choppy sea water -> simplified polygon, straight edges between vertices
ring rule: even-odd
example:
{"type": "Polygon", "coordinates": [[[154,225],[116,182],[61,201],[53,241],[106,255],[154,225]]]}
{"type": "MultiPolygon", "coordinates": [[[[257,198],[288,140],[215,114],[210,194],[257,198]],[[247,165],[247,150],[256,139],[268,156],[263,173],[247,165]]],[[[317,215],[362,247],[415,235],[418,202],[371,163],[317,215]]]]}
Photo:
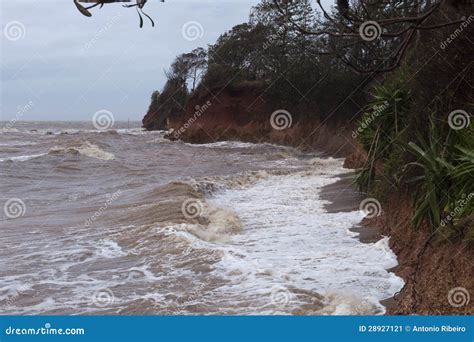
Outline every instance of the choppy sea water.
{"type": "Polygon", "coordinates": [[[362,217],[359,211],[328,213],[320,196],[322,187],[338,181],[338,176],[349,171],[342,168],[343,160],[327,158],[280,146],[231,142],[195,145],[163,139],[165,132],[147,132],[118,122],[113,129],[98,131],[89,123],[30,123],[15,123],[15,128],[0,130],[0,226],[0,314],[184,314],[304,314],[380,314],[385,311],[380,302],[401,289],[404,281],[386,270],[397,265],[396,257],[388,246],[388,238],[369,244],[361,243],[350,229],[359,223],[362,217]]]}

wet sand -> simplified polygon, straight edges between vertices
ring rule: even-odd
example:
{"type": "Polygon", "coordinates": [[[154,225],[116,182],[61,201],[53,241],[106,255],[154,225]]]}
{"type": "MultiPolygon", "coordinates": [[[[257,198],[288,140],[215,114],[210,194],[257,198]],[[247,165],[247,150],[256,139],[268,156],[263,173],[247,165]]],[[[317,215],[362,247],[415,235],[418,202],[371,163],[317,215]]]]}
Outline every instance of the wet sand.
{"type": "MultiPolygon", "coordinates": [[[[349,171],[348,173],[342,174],[337,176],[340,180],[323,188],[321,192],[321,199],[332,202],[323,206],[329,213],[346,212],[359,210],[359,203],[367,197],[364,194],[356,191],[353,183],[354,173],[349,171]]],[[[363,222],[350,229],[353,231],[359,233],[358,239],[364,243],[372,243],[380,240],[383,236],[381,235],[379,227],[366,225],[363,222]]]]}
{"type": "Polygon", "coordinates": [[[360,201],[364,199],[364,196],[354,190],[354,186],[352,184],[354,173],[349,171],[349,172],[337,176],[340,180],[324,187],[321,192],[321,199],[332,202],[329,204],[325,205],[325,209],[330,213],[341,212],[346,212],[358,210],[360,201]]]}
{"type": "MultiPolygon", "coordinates": [[[[340,180],[323,188],[321,194],[321,199],[332,202],[325,205],[325,209],[330,213],[345,212],[359,210],[359,203],[365,198],[364,194],[360,193],[356,191],[353,184],[354,172],[349,172],[345,174],[339,175],[340,180]]],[[[375,226],[361,225],[357,225],[350,230],[359,233],[358,239],[364,243],[374,243],[382,238],[379,228],[375,226]]],[[[398,304],[394,297],[390,297],[380,302],[388,311],[398,304]]],[[[388,270],[395,273],[396,267],[388,270]]]]}
{"type": "MultiPolygon", "coordinates": [[[[354,175],[353,171],[345,174],[339,175],[340,180],[323,188],[321,194],[321,199],[332,202],[329,204],[325,205],[325,209],[330,213],[347,212],[359,210],[359,204],[365,197],[364,195],[356,191],[352,183],[354,175]]],[[[376,242],[382,238],[379,229],[362,225],[357,225],[350,230],[359,233],[358,237],[361,242],[368,243],[376,242]]]]}

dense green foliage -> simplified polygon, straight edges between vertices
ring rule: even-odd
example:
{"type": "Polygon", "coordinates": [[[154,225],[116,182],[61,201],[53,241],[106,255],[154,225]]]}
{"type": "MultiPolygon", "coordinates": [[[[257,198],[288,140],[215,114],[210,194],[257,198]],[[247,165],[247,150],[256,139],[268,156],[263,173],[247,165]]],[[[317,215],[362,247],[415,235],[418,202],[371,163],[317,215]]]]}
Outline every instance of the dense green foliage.
{"type": "MultiPolygon", "coordinates": [[[[459,219],[472,217],[474,210],[474,130],[468,111],[456,110],[446,113],[433,111],[439,106],[439,102],[459,100],[459,96],[448,99],[446,94],[436,101],[431,101],[432,107],[426,107],[425,112],[418,113],[413,111],[425,98],[414,98],[410,86],[402,72],[397,72],[389,77],[384,85],[373,87],[372,99],[358,122],[357,137],[367,154],[367,162],[357,173],[355,183],[361,191],[375,191],[378,195],[394,190],[408,189],[413,196],[414,210],[412,221],[414,227],[419,227],[424,221],[430,230],[448,236],[465,237],[474,234],[474,227],[459,219]]],[[[472,109],[472,105],[461,101],[467,110],[472,109]]],[[[473,94],[466,93],[467,98],[473,94]]]]}
{"type": "Polygon", "coordinates": [[[358,121],[357,138],[367,153],[367,163],[357,173],[356,184],[361,190],[369,192],[382,199],[394,191],[412,195],[414,210],[412,221],[414,227],[427,226],[429,230],[445,237],[474,237],[473,215],[474,203],[474,131],[472,119],[473,102],[472,43],[469,38],[473,33],[473,26],[465,22],[458,27],[444,27],[438,30],[424,31],[419,34],[416,46],[410,50],[402,68],[385,76],[381,84],[372,87],[371,98],[365,112],[358,121]]]}
{"type": "Polygon", "coordinates": [[[367,191],[371,183],[374,179],[376,171],[376,163],[381,162],[386,163],[396,150],[405,130],[411,102],[411,94],[405,85],[405,76],[400,76],[383,85],[378,85],[373,88],[373,97],[357,124],[358,139],[367,153],[367,161],[363,168],[358,170],[355,181],[360,191],[367,191]]]}

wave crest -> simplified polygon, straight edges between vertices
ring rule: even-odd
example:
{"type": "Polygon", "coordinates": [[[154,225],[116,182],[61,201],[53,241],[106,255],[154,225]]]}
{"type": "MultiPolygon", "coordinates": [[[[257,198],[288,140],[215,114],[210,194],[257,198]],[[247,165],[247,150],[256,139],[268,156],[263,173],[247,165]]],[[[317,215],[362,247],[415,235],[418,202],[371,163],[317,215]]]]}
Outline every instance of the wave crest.
{"type": "Polygon", "coordinates": [[[96,145],[86,141],[82,145],[78,146],[65,147],[59,146],[54,146],[49,150],[48,154],[58,154],[65,153],[80,154],[85,156],[102,160],[114,160],[115,158],[114,154],[105,151],[96,145]]]}

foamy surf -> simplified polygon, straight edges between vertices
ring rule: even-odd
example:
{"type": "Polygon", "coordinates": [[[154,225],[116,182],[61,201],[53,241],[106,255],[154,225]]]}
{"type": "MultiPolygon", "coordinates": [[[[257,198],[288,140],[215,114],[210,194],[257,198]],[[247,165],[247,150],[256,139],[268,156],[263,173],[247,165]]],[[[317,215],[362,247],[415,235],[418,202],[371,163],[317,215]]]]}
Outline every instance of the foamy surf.
{"type": "Polygon", "coordinates": [[[33,146],[38,144],[36,142],[26,141],[13,141],[15,142],[1,143],[0,142],[0,147],[14,147],[29,146],[33,146]]]}
{"type": "Polygon", "coordinates": [[[89,157],[104,160],[111,160],[115,159],[114,154],[105,151],[96,145],[86,141],[82,145],[78,146],[73,146],[67,147],[57,146],[53,147],[49,150],[48,154],[56,154],[65,153],[80,154],[89,157]]]}
{"type": "Polygon", "coordinates": [[[337,175],[346,172],[339,159],[324,159],[289,148],[267,144],[224,142],[199,146],[163,140],[164,132],[146,132],[123,123],[111,130],[99,132],[89,124],[18,123],[18,130],[1,135],[2,159],[16,157],[20,160],[42,154],[29,163],[0,163],[2,178],[2,197],[22,199],[26,210],[22,217],[2,220],[0,259],[0,305],[2,314],[184,314],[381,314],[384,310],[379,301],[394,294],[401,286],[401,280],[385,270],[397,264],[386,238],[372,244],[362,244],[351,230],[361,219],[359,212],[328,213],[320,196],[322,187],[337,180],[337,175]],[[185,203],[194,203],[198,211],[184,210],[185,203]],[[110,302],[97,304],[97,298],[111,298],[110,302]],[[115,158],[121,162],[107,162],[115,158]]]}
{"type": "Polygon", "coordinates": [[[218,193],[212,198],[212,202],[233,209],[238,215],[242,223],[242,233],[232,238],[224,248],[226,256],[218,265],[231,283],[224,291],[226,295],[235,298],[236,294],[243,291],[249,296],[255,296],[255,300],[261,300],[261,295],[267,295],[267,303],[263,302],[259,309],[250,313],[257,313],[266,308],[268,314],[302,313],[309,314],[383,314],[384,309],[379,302],[394,295],[403,285],[403,280],[386,270],[397,265],[396,257],[388,246],[388,238],[373,244],[364,244],[354,238],[357,234],[348,230],[361,222],[359,211],[332,214],[327,213],[319,196],[322,187],[337,181],[332,175],[343,172],[341,160],[327,159],[315,159],[309,162],[315,167],[310,170],[284,176],[271,176],[246,189],[228,190],[218,193]],[[284,305],[278,307],[271,298],[276,295],[283,296],[284,305]],[[315,296],[321,296],[319,305],[310,305],[315,296]],[[303,289],[314,296],[294,294],[303,289]]]}
{"type": "Polygon", "coordinates": [[[27,161],[31,159],[37,158],[48,154],[44,153],[40,153],[42,154],[27,155],[17,156],[4,158],[0,158],[0,162],[10,161],[14,162],[17,161],[21,162],[23,161],[27,161]]]}

